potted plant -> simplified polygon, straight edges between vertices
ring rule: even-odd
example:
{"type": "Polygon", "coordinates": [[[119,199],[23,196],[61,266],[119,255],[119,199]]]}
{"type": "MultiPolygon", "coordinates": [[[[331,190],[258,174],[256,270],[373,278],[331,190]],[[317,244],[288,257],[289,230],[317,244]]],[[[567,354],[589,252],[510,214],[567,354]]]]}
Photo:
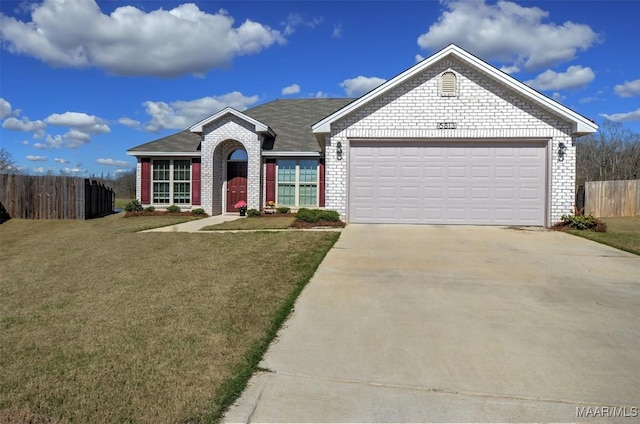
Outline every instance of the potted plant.
{"type": "Polygon", "coordinates": [[[241,200],[235,204],[234,207],[239,210],[240,216],[244,216],[246,215],[247,207],[247,203],[243,200],[241,200]]]}
{"type": "Polygon", "coordinates": [[[269,200],[271,201],[268,201],[266,206],[265,207],[264,212],[267,214],[272,214],[276,212],[275,203],[273,200],[269,200]]]}

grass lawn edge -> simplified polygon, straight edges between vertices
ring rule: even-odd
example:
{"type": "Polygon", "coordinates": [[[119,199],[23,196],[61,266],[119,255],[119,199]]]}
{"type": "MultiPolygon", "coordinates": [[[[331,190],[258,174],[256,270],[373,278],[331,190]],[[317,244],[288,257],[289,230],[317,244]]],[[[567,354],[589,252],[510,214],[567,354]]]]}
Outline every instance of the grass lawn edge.
{"type": "Polygon", "coordinates": [[[335,231],[333,242],[320,252],[318,262],[308,268],[296,283],[293,290],[289,296],[277,310],[274,317],[269,324],[265,333],[248,351],[230,377],[224,381],[212,402],[209,412],[204,416],[190,417],[184,422],[195,422],[216,423],[220,421],[229,407],[239,398],[251,378],[258,369],[258,365],[280,329],[289,316],[300,294],[309,282],[328,253],[339,239],[340,233],[335,231]]]}
{"type": "Polygon", "coordinates": [[[585,230],[580,230],[568,229],[564,231],[569,234],[611,247],[636,255],[640,256],[640,250],[637,250],[610,240],[600,238],[592,234],[599,234],[585,230]]]}

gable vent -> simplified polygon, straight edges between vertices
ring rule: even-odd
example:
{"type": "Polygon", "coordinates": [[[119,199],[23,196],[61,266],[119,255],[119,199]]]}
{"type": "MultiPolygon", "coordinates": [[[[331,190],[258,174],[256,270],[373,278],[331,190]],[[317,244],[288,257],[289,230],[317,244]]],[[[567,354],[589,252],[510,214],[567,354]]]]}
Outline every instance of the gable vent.
{"type": "Polygon", "coordinates": [[[441,77],[441,96],[456,96],[456,90],[457,80],[456,75],[452,72],[444,72],[441,77]]]}

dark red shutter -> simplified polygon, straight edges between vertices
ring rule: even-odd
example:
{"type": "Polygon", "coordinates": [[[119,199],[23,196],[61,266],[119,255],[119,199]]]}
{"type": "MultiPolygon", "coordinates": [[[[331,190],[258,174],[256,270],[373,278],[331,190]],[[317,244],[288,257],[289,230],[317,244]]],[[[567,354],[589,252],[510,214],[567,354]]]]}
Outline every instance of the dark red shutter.
{"type": "Polygon", "coordinates": [[[151,182],[151,158],[141,158],[141,197],[140,201],[144,204],[150,204],[151,182]]]}
{"type": "Polygon", "coordinates": [[[191,174],[192,184],[191,194],[192,198],[191,205],[201,205],[201,158],[192,158],[192,170],[191,174]]]}
{"type": "Polygon", "coordinates": [[[319,207],[324,207],[325,205],[325,163],[324,159],[320,159],[319,164],[319,207]]]}
{"type": "Polygon", "coordinates": [[[276,163],[275,159],[266,159],[266,202],[272,201],[276,201],[275,197],[276,171],[276,163]]]}

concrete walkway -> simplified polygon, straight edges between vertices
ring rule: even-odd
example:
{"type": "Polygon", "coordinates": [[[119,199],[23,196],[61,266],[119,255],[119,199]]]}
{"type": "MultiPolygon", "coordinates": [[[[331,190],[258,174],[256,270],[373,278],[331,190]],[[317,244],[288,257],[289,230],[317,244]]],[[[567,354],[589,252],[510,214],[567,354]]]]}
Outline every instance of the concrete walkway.
{"type": "Polygon", "coordinates": [[[201,228],[211,225],[215,225],[224,222],[243,218],[237,214],[225,214],[207,217],[202,219],[194,220],[174,225],[146,230],[140,232],[199,232],[201,228]]]}
{"type": "Polygon", "coordinates": [[[640,399],[640,257],[570,235],[542,230],[519,230],[493,227],[348,225],[300,297],[292,314],[260,365],[264,370],[253,377],[247,390],[225,416],[225,422],[558,422],[611,421],[592,413],[606,406],[629,418],[619,418],[619,422],[638,422],[640,399]]]}

